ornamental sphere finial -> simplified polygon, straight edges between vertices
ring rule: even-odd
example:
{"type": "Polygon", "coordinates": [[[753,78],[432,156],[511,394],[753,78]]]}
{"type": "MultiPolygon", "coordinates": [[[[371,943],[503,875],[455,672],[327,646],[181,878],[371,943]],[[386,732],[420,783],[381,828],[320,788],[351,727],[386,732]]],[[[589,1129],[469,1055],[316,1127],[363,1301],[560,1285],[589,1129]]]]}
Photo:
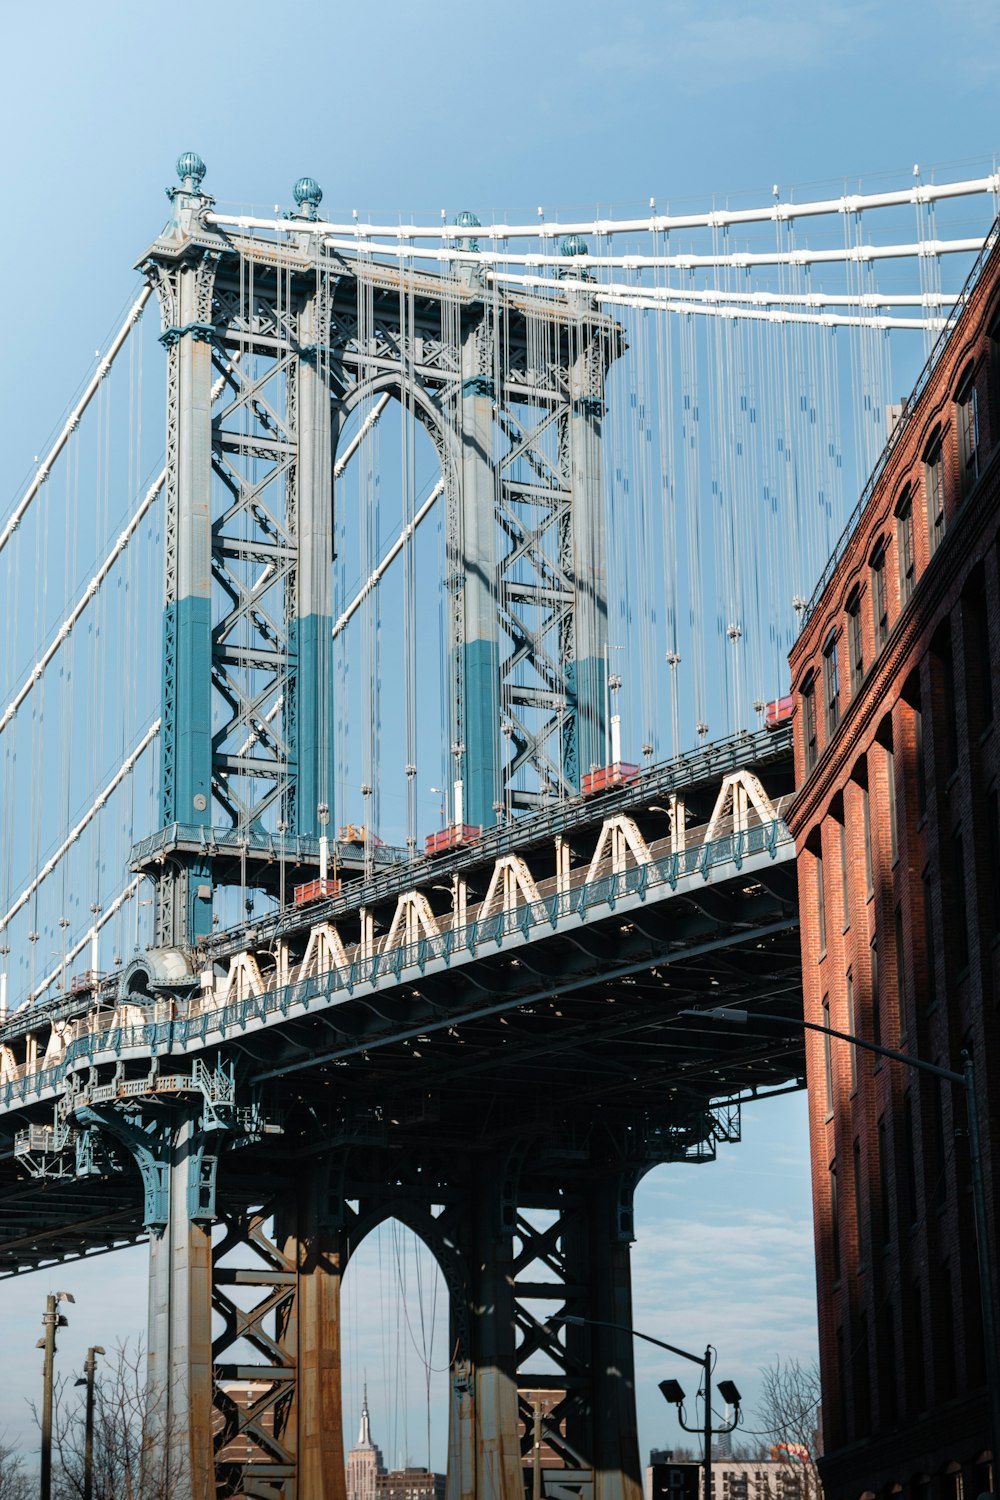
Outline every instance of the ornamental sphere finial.
{"type": "Polygon", "coordinates": [[[321,187],[315,179],[309,176],[303,176],[296,181],[293,187],[293,194],[296,204],[309,217],[315,220],[318,207],[322,200],[323,194],[321,187]]]}
{"type": "Polygon", "coordinates": [[[188,191],[198,191],[206,172],[206,165],[198,153],[193,151],[185,151],[179,157],[176,164],[177,174],[183,185],[188,191]]]}
{"type": "MultiPolygon", "coordinates": [[[[480,220],[474,212],[465,208],[456,215],[455,224],[457,228],[474,229],[481,227],[480,220]]],[[[463,250],[470,252],[478,252],[480,248],[478,240],[474,237],[468,237],[459,241],[459,247],[463,250]]]]}
{"type": "Polygon", "coordinates": [[[588,254],[588,246],[586,240],[580,235],[574,234],[564,238],[561,243],[560,252],[562,256],[579,256],[588,254]]]}

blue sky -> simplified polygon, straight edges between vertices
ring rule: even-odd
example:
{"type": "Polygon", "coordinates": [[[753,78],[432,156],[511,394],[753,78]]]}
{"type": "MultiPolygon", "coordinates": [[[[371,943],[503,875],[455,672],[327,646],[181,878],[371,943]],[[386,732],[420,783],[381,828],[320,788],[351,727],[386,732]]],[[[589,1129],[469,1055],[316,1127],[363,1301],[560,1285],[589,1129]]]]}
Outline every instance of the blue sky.
{"type": "MultiPolygon", "coordinates": [[[[133,263],[167,216],[164,195],[179,150],[195,147],[209,164],[206,186],[224,205],[288,206],[291,183],[304,171],[320,179],[331,216],[360,211],[423,217],[466,207],[513,216],[636,209],[655,196],[660,206],[700,205],[733,194],[750,201],[766,198],[775,182],[798,193],[853,182],[900,185],[916,162],[950,177],[989,166],[1000,143],[996,114],[1000,11],[983,0],[803,4],[632,0],[515,0],[491,6],[476,0],[385,0],[378,6],[177,0],[167,13],[116,0],[85,7],[57,0],[44,7],[6,5],[2,12],[5,235],[0,245],[6,324],[0,391],[4,463],[0,511],[5,511],[134,285],[133,263]]],[[[815,1343],[804,1101],[796,1097],[748,1110],[744,1141],[707,1169],[659,1169],[640,1190],[635,1299],[637,1325],[696,1349],[709,1339],[720,1347],[719,1371],[752,1388],[754,1369],[778,1353],[808,1356],[815,1343]]],[[[144,1324],[142,1251],[0,1285],[5,1357],[0,1382],[0,1426],[29,1441],[24,1399],[41,1377],[35,1344],[46,1289],[65,1286],[78,1297],[59,1354],[64,1371],[81,1364],[86,1343],[136,1335],[144,1324]]],[[[642,1448],[671,1436],[654,1386],[665,1371],[643,1351],[639,1363],[642,1448]]],[[[359,1264],[356,1321],[361,1360],[379,1355],[377,1274],[359,1264]]],[[[431,1454],[440,1462],[440,1425],[431,1454]]]]}

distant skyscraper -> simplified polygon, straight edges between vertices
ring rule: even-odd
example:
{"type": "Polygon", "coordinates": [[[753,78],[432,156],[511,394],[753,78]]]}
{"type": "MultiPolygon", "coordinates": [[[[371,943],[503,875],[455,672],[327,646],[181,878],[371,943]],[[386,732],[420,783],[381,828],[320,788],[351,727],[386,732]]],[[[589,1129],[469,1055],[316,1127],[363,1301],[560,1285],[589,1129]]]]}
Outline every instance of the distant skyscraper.
{"type": "Polygon", "coordinates": [[[379,1476],[386,1472],[381,1451],[371,1439],[367,1389],[365,1385],[358,1442],[349,1452],[346,1465],[346,1482],[347,1500],[376,1500],[379,1476]]]}

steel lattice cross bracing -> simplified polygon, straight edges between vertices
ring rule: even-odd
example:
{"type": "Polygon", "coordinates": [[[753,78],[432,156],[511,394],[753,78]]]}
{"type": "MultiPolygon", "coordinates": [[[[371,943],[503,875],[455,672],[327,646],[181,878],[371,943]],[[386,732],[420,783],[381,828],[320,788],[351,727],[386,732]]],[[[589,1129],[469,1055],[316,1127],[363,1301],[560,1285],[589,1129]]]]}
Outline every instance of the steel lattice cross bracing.
{"type": "Polygon", "coordinates": [[[178,1500],[241,1495],[303,1500],[342,1496],[340,1286],[348,1263],[370,1230],[392,1215],[422,1238],[443,1270],[451,1320],[448,1500],[522,1500],[532,1391],[548,1390],[543,1440],[560,1464],[543,1479],[550,1500],[639,1500],[631,1340],[606,1324],[629,1324],[633,1190],[655,1164],[702,1164],[739,1137],[741,1102],[804,1086],[795,849],[785,821],[794,787],[783,654],[840,521],[835,332],[854,341],[868,427],[856,433],[859,462],[884,442],[879,382],[887,336],[927,339],[953,326],[977,272],[950,313],[939,262],[983,247],[934,229],[934,205],[998,191],[997,177],[726,213],[577,224],[384,226],[322,221],[317,183],[300,178],[291,215],[269,221],[216,212],[195,152],[179,160],[169,225],[138,260],[144,286],[0,533],[5,568],[22,566],[26,535],[54,577],[47,534],[85,530],[92,517],[74,487],[87,408],[98,417],[94,555],[60,557],[67,598],[37,604],[34,635],[14,619],[0,709],[6,845],[35,850],[0,902],[0,1272],[7,1275],[149,1241],[149,1389],[155,1442],[179,1475],[178,1500]],[[148,469],[137,443],[112,443],[112,367],[140,388],[137,331],[146,304],[161,314],[156,361],[166,392],[165,450],[148,469]],[[384,599],[401,593],[402,707],[380,718],[384,599]],[[722,997],[788,1023],[766,1039],[691,1023],[690,1012],[722,997]],[[417,760],[443,769],[441,827],[418,842],[417,760]],[[861,216],[910,208],[918,227],[879,245],[863,240],[861,216]],[[795,249],[789,231],[800,218],[852,227],[842,246],[795,249]],[[920,293],[878,289],[877,263],[919,260],[920,293]],[[420,685],[439,675],[433,706],[416,705],[417,581],[436,618],[420,637],[420,685]],[[137,648],[162,550],[166,590],[153,648],[137,648]],[[392,754],[407,812],[375,832],[392,754]],[[110,477],[118,448],[128,452],[126,522],[118,533],[110,477]],[[778,248],[745,252],[726,237],[756,223],[778,248]],[[711,256],[666,243],[691,228],[713,236],[711,256]],[[36,779],[25,798],[9,768],[30,763],[36,779]],[[749,291],[760,267],[775,267],[781,286],[749,291]],[[58,460],[68,475],[58,503],[48,476],[58,460]],[[624,700],[636,761],[622,760],[624,700]],[[357,539],[356,579],[336,551],[357,539]],[[774,451],[758,445],[769,401],[774,451]],[[114,889],[106,836],[119,836],[114,889]],[[808,278],[839,267],[843,287],[808,278]],[[434,471],[417,482],[420,443],[434,471]]]}

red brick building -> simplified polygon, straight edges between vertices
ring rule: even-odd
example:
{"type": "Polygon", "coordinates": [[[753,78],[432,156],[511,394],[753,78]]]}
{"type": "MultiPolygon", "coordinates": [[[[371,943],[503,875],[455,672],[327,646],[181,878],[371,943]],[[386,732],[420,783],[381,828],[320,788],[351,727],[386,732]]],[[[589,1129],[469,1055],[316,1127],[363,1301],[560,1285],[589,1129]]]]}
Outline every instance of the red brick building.
{"type": "MultiPolygon", "coordinates": [[[[1000,883],[1000,607],[997,540],[1000,523],[1000,253],[995,229],[967,287],[965,308],[949,336],[938,343],[820,586],[791,658],[798,794],[788,819],[798,843],[805,1017],[960,1070],[962,1048],[970,1047],[976,1068],[995,1264],[1000,1104],[1000,883]]],[[[902,1494],[908,1500],[971,1500],[990,1486],[990,1443],[976,1250],[962,1089],[815,1033],[806,1033],[826,1459],[821,1462],[827,1500],[902,1494]]]]}

